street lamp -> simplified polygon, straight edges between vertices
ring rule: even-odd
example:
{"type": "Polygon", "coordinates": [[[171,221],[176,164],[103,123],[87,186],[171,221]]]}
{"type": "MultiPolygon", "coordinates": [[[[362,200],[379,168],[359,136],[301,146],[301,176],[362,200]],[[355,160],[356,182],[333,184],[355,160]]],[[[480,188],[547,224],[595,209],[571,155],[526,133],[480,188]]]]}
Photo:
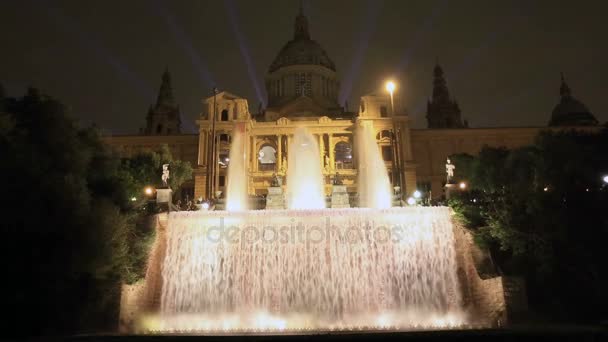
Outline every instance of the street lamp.
{"type": "Polygon", "coordinates": [[[391,111],[392,115],[394,115],[394,107],[393,94],[396,87],[395,83],[392,81],[387,81],[385,86],[386,90],[390,93],[391,111]]]}
{"type": "Polygon", "coordinates": [[[151,186],[148,186],[144,188],[144,193],[149,196],[151,196],[152,195],[154,190],[153,189],[151,186]]]}
{"type": "Polygon", "coordinates": [[[605,175],[603,178],[604,183],[608,184],[608,175],[605,175]]]}
{"type": "Polygon", "coordinates": [[[461,182],[459,185],[459,188],[462,190],[466,189],[467,185],[465,182],[461,182]]]}

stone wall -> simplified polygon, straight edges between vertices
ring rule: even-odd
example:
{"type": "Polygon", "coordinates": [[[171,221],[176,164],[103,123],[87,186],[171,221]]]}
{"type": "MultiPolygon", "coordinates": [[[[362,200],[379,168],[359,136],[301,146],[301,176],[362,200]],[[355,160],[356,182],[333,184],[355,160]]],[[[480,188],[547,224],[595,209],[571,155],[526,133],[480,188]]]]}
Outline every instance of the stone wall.
{"type": "Polygon", "coordinates": [[[119,322],[119,331],[122,333],[129,333],[138,331],[138,321],[142,316],[149,312],[157,312],[160,307],[160,302],[162,286],[162,282],[161,269],[166,250],[166,231],[168,216],[167,212],[155,215],[151,218],[150,229],[155,229],[156,233],[154,242],[150,250],[145,277],[145,278],[131,285],[125,284],[122,285],[121,294],[119,322]]]}
{"type": "Polygon", "coordinates": [[[525,284],[522,278],[501,276],[496,270],[488,252],[479,248],[473,240],[473,236],[453,218],[453,222],[458,268],[457,273],[462,288],[464,308],[471,314],[471,320],[474,325],[480,325],[488,327],[500,327],[509,324],[514,316],[527,310],[527,300],[525,292],[525,284]]]}

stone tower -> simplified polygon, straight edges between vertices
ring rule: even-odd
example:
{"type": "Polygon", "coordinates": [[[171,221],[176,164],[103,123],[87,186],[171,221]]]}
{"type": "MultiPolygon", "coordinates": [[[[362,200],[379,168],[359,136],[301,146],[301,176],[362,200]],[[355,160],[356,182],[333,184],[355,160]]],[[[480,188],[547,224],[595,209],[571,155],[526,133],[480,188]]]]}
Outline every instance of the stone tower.
{"type": "Polygon", "coordinates": [[[449,93],[442,68],[437,64],[434,69],[434,78],[432,99],[427,104],[427,116],[428,128],[461,128],[465,127],[461,118],[461,112],[458,104],[455,100],[451,99],[449,93]]]}
{"type": "Polygon", "coordinates": [[[146,127],[144,131],[144,135],[164,135],[181,134],[181,120],[179,107],[175,102],[175,101],[171,84],[171,77],[167,67],[163,74],[162,80],[156,104],[149,109],[146,120],[146,127]]]}
{"type": "Polygon", "coordinates": [[[584,104],[572,96],[571,91],[565,80],[563,72],[561,76],[560,97],[560,101],[553,110],[551,118],[549,122],[549,126],[587,126],[598,125],[598,121],[594,116],[587,108],[584,104]]]}

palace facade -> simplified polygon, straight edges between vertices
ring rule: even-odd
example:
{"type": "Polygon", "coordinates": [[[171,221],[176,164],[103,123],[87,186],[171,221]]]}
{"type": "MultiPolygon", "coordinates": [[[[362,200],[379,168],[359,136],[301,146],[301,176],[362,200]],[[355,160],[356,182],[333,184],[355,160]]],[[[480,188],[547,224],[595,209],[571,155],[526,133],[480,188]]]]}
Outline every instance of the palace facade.
{"type": "Polygon", "coordinates": [[[450,96],[442,68],[435,65],[432,95],[427,107],[427,129],[410,129],[410,117],[398,106],[394,106],[388,93],[379,93],[362,96],[358,111],[352,113],[338,103],[339,79],[335,64],[318,42],[311,38],[307,19],[301,11],[296,18],[293,38],[285,44],[269,67],[265,80],[268,97],[267,108],[262,108],[255,113],[250,112],[247,100],[227,91],[222,91],[202,100],[202,110],[197,121],[199,134],[181,134],[180,110],[174,99],[169,72],[165,71],[156,104],[149,109],[145,126],[140,135],[104,137],[105,142],[117,149],[126,156],[144,149],[157,149],[162,143],[169,146],[175,158],[190,162],[194,169],[194,180],[184,186],[190,196],[208,198],[225,189],[231,136],[237,124],[245,132],[248,173],[248,191],[250,195],[265,195],[274,174],[285,176],[292,137],[296,127],[305,126],[319,140],[319,164],[325,177],[326,190],[329,195],[332,178],[339,173],[349,192],[357,193],[357,153],[354,142],[358,125],[365,121],[371,121],[376,132],[378,147],[388,169],[393,186],[401,186],[407,196],[417,189],[434,198],[442,196],[445,182],[445,161],[448,156],[459,153],[477,154],[484,145],[499,147],[514,148],[530,144],[541,130],[571,128],[595,130],[599,124],[583,103],[574,98],[563,77],[560,92],[561,99],[553,111],[547,127],[477,128],[469,128],[466,120],[462,120],[459,104],[450,96]]]}

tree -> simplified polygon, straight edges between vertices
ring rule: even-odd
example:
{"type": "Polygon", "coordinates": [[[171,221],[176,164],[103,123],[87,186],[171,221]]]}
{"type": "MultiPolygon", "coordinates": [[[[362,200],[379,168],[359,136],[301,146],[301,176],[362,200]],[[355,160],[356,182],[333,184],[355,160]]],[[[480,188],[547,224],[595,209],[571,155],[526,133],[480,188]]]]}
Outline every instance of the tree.
{"type": "Polygon", "coordinates": [[[43,335],[114,329],[117,321],[120,282],[133,282],[142,276],[148,244],[152,235],[143,223],[145,213],[131,202],[132,191],[142,184],[160,176],[159,164],[167,161],[173,164],[173,186],[177,187],[192,174],[189,164],[173,160],[165,147],[158,153],[149,153],[132,159],[121,159],[102,143],[98,131],[92,128],[82,129],[69,117],[65,106],[58,101],[32,88],[21,98],[8,98],[3,101],[4,108],[0,113],[0,153],[3,157],[0,177],[3,181],[2,194],[3,221],[0,229],[5,243],[0,252],[0,261],[3,272],[3,302],[10,312],[2,321],[4,335],[43,335]],[[143,166],[146,173],[140,174],[137,166],[143,166]],[[141,159],[152,160],[147,165],[141,159]]]}
{"type": "Polygon", "coordinates": [[[608,287],[607,254],[604,242],[608,237],[608,220],[604,212],[608,205],[608,188],[602,184],[601,174],[608,173],[608,129],[595,134],[577,132],[541,133],[534,145],[512,150],[484,147],[477,157],[465,155],[453,156],[457,179],[468,181],[468,190],[452,199],[450,204],[474,233],[477,241],[490,249],[504,273],[524,275],[528,281],[531,305],[536,309],[554,317],[583,320],[597,320],[605,316],[608,298],[602,289],[608,287]]]}

